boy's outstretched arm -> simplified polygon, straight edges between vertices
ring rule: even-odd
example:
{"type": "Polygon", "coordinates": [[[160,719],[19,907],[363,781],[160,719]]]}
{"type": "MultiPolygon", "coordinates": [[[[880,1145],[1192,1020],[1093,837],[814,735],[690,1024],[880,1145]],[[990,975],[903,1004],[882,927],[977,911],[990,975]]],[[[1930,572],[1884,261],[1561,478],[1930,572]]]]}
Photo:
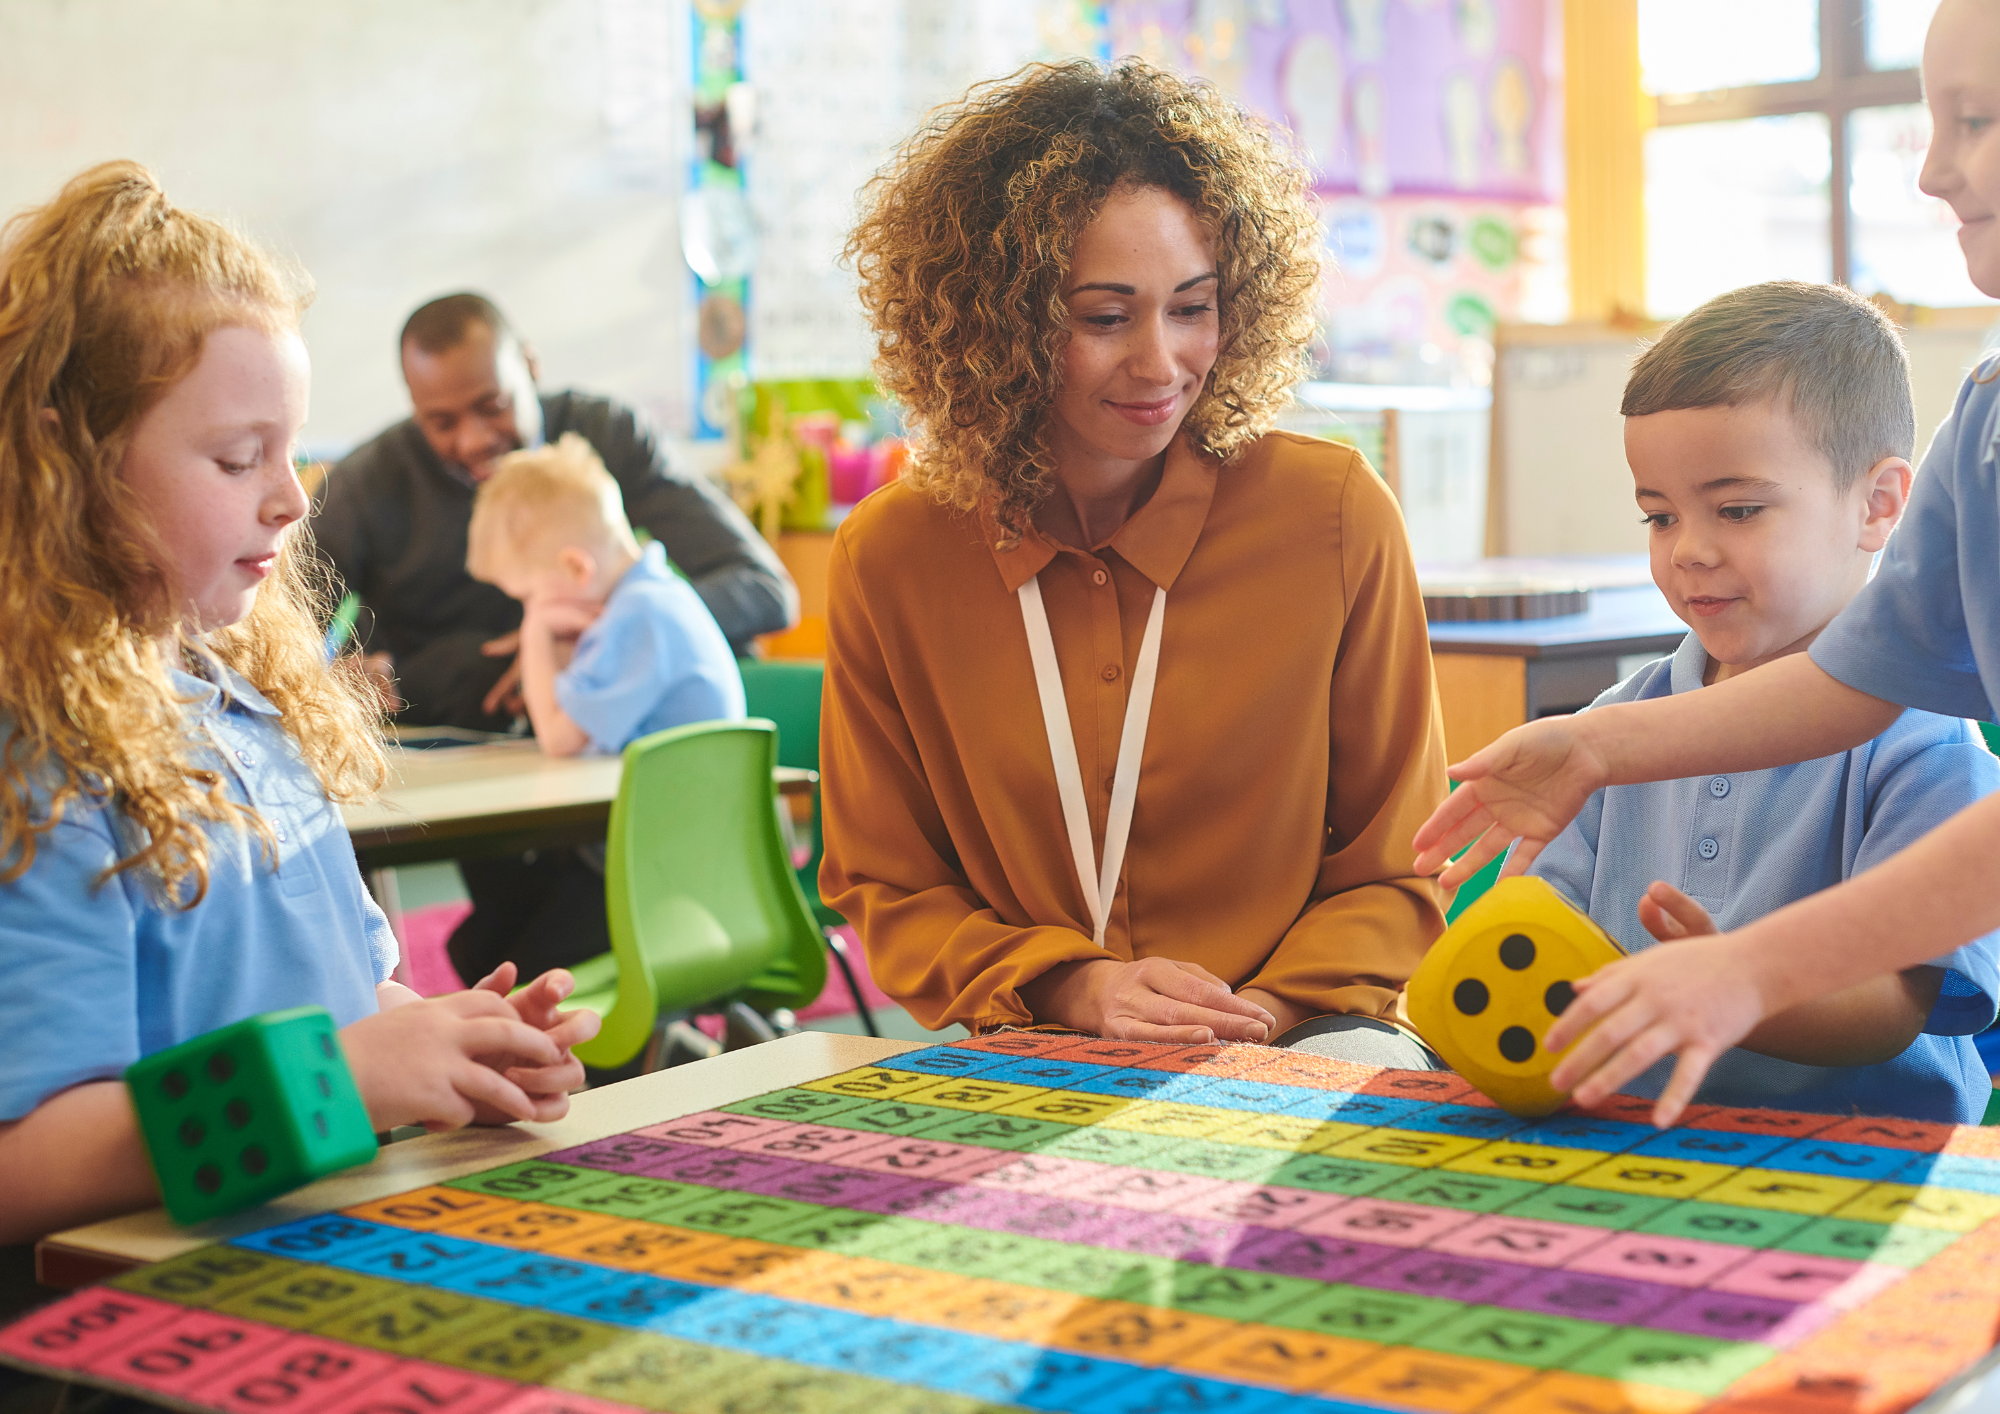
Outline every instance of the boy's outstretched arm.
{"type": "Polygon", "coordinates": [[[1442,803],[1416,834],[1416,873],[1442,869],[1461,847],[1472,846],[1440,876],[1447,888],[1461,883],[1517,839],[1522,842],[1502,872],[1518,875],[1576,815],[1593,792],[1605,786],[1672,779],[1690,775],[1761,769],[1828,755],[1867,742],[1894,722],[1902,708],[1848,687],[1819,668],[1806,653],[1796,653],[1711,687],[1646,702],[1604,706],[1576,716],[1553,718],[1516,728],[1449,771],[1463,785],[1442,803]]]}
{"type": "Polygon", "coordinates": [[[1750,1034],[1760,1022],[1817,998],[1843,992],[1876,976],[1921,966],[2000,926],[2000,887],[1990,863],[2000,848],[2000,793],[1980,800],[1891,858],[1837,886],[1791,904],[1731,933],[1696,937],[1621,960],[1576,983],[1577,997],[1545,1038],[1551,1053],[1575,1045],[1551,1074],[1551,1083],[1587,1105],[1598,1102],[1665,1055],[1679,1055],[1673,1076],[1655,1108],[1654,1121],[1664,1128],[1677,1120],[1717,1057],[1750,1034]]]}

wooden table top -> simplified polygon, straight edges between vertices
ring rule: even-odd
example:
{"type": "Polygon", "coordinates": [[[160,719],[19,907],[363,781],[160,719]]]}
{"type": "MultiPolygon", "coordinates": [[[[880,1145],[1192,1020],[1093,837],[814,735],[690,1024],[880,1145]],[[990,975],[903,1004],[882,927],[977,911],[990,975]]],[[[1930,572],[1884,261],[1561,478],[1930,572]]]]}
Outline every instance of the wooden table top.
{"type": "MultiPolygon", "coordinates": [[[[445,848],[451,840],[573,824],[602,823],[616,795],[623,762],[619,756],[549,757],[530,739],[522,738],[416,750],[391,745],[388,752],[392,778],[384,791],[373,801],[342,807],[343,820],[358,850],[377,852],[425,845],[445,848]]],[[[780,767],[773,774],[778,791],[786,795],[809,793],[818,776],[810,770],[780,767]]]]}
{"type": "Polygon", "coordinates": [[[565,1119],[547,1124],[524,1123],[422,1136],[386,1146],[370,1164],[317,1181],[258,1208],[191,1227],[176,1227],[161,1208],[54,1233],[36,1245],[37,1279],[46,1286],[69,1289],[239,1235],[525,1159],[876,1062],[917,1047],[902,1041],[810,1031],[574,1095],[565,1119]]]}

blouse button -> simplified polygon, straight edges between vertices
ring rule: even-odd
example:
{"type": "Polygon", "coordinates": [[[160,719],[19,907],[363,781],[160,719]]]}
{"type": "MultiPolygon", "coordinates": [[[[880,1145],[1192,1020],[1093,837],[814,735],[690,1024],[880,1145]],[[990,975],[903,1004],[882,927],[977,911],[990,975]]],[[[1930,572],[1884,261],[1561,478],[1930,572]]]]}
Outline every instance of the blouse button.
{"type": "Polygon", "coordinates": [[[1719,776],[1711,779],[1709,783],[1709,789],[1712,796],[1719,799],[1727,796],[1731,786],[1725,777],[1719,776]]]}
{"type": "Polygon", "coordinates": [[[239,761],[246,766],[253,764],[252,759],[248,753],[239,749],[234,753],[239,761]]]}
{"type": "Polygon", "coordinates": [[[1704,837],[1698,842],[1697,852],[1703,860],[1714,860],[1720,852],[1719,844],[1713,837],[1704,837]]]}
{"type": "Polygon", "coordinates": [[[1117,680],[1121,669],[1116,665],[1108,665],[1103,668],[1101,676],[1107,683],[1117,680]]]}
{"type": "Polygon", "coordinates": [[[1107,580],[1107,575],[1104,570],[1099,569],[1093,572],[1092,579],[1093,583],[1098,586],[1102,586],[1106,584],[1107,580]]]}

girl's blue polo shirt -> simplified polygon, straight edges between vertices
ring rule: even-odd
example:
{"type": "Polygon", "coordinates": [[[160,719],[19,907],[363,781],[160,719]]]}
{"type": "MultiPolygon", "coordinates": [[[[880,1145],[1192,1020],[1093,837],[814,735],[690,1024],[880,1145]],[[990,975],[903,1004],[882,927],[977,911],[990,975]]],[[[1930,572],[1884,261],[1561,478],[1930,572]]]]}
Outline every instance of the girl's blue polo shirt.
{"type": "Polygon", "coordinates": [[[96,884],[101,873],[131,850],[119,841],[131,828],[114,807],[70,805],[62,821],[38,838],[34,863],[18,880],[0,884],[0,954],[8,981],[0,1001],[0,1121],[20,1118],[54,1094],[79,1083],[111,1078],[142,1056],[260,1012],[306,1004],[326,1006],[340,1026],[376,1011],[375,984],[391,975],[398,951],[386,920],[364,889],[344,825],[267,700],[239,675],[213,662],[203,665],[214,681],[173,673],[201,751],[196,763],[223,772],[230,798],[253,806],[273,828],[279,858],[274,871],[254,833],[210,828],[208,895],[186,912],[162,906],[153,887],[134,870],[96,884]]]}
{"type": "MultiPolygon", "coordinates": [[[[1723,930],[1736,928],[1878,863],[2000,785],[2000,767],[1969,722],[1908,710],[1880,736],[1848,752],[1768,770],[1606,788],[1593,795],[1577,818],[1538,857],[1529,871],[1549,880],[1631,952],[1657,945],[1637,920],[1638,899],[1654,880],[1664,880],[1697,899],[1723,930]]],[[[2000,1000],[2000,933],[1975,939],[1936,964],[1948,969],[1941,994],[1921,1034],[1898,1058],[1873,1066],[1815,1068],[1732,1048],[1715,1063],[1696,1098],[1702,1103],[1898,1116],[1977,1124],[1992,1088],[1971,1036],[1993,1023],[2000,1000]]],[[[1647,666],[1591,704],[1645,700],[1700,689],[1708,659],[1698,639],[1690,633],[1673,657],[1647,666]]],[[[1630,1093],[1657,1098],[1671,1074],[1671,1057],[1622,1087],[1630,1093]]]]}
{"type": "Polygon", "coordinates": [[[2000,439],[2000,354],[1984,362],[1961,388],[1952,413],[1936,432],[1917,475],[1906,515],[1888,543],[1876,575],[1809,648],[1812,659],[1831,676],[1863,692],[1901,705],[1983,721],[1995,721],[2000,700],[2000,459],[1996,459],[1996,439],[2000,439]]]}

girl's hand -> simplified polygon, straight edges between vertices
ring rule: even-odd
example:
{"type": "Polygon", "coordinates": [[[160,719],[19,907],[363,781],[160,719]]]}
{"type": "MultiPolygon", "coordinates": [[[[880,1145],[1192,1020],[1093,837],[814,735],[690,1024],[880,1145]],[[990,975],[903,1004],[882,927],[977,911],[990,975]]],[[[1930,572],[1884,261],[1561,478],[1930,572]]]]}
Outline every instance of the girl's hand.
{"type": "Polygon", "coordinates": [[[1701,905],[1680,890],[1662,881],[1655,881],[1641,898],[1636,909],[1640,922],[1657,941],[1670,942],[1689,937],[1712,935],[1718,931],[1711,917],[1701,905]]]}
{"type": "Polygon", "coordinates": [[[408,1003],[361,1019],[341,1031],[343,1046],[363,1101],[378,1132],[413,1122],[435,1131],[462,1127],[486,1111],[507,1120],[540,1118],[538,1103],[504,1073],[517,1067],[544,1068],[559,1066],[565,1057],[559,1041],[522,1021],[506,1000],[487,991],[471,990],[408,1003]]]}
{"type": "Polygon", "coordinates": [[[1507,877],[1522,873],[1545,846],[1574,818],[1594,791],[1605,784],[1609,773],[1599,755],[1588,746],[1577,717],[1554,717],[1516,728],[1448,772],[1462,784],[1441,803],[1416,834],[1414,872],[1425,875],[1443,868],[1440,883],[1455,889],[1518,838],[1521,843],[1502,870],[1507,877]],[[1470,845],[1454,863],[1451,855],[1470,845]]]}
{"type": "MultiPolygon", "coordinates": [[[[563,969],[552,969],[524,988],[514,989],[517,967],[509,960],[474,987],[504,998],[522,1022],[537,1029],[560,1047],[561,1059],[553,1066],[510,1066],[502,1073],[536,1103],[538,1121],[558,1119],[568,1112],[568,1095],[583,1085],[583,1065],[572,1056],[570,1048],[597,1035],[602,1023],[598,1013],[585,1007],[562,1013],[558,1005],[575,990],[573,976],[563,969]]],[[[473,1122],[483,1124],[506,1123],[510,1116],[481,1112],[473,1122]]]]}
{"type": "Polygon", "coordinates": [[[1681,937],[1672,948],[1651,949],[1609,965],[1575,983],[1576,997],[1548,1033],[1544,1044],[1552,1054],[1576,1044],[1550,1074],[1550,1083],[1584,1105],[1598,1104],[1663,1057],[1675,1053],[1680,1058],[1653,1111],[1654,1124],[1665,1129],[1677,1121],[1717,1058],[1752,1032],[1768,1010],[1746,945],[1734,934],[1681,937]]]}
{"type": "Polygon", "coordinates": [[[1276,1019],[1264,1008],[1235,994],[1218,978],[1195,964],[1154,957],[1128,963],[1111,960],[1063,964],[1029,985],[1031,1005],[1037,1018],[1109,1038],[1203,1044],[1221,1040],[1264,1041],[1275,1033],[1276,1019]]]}

